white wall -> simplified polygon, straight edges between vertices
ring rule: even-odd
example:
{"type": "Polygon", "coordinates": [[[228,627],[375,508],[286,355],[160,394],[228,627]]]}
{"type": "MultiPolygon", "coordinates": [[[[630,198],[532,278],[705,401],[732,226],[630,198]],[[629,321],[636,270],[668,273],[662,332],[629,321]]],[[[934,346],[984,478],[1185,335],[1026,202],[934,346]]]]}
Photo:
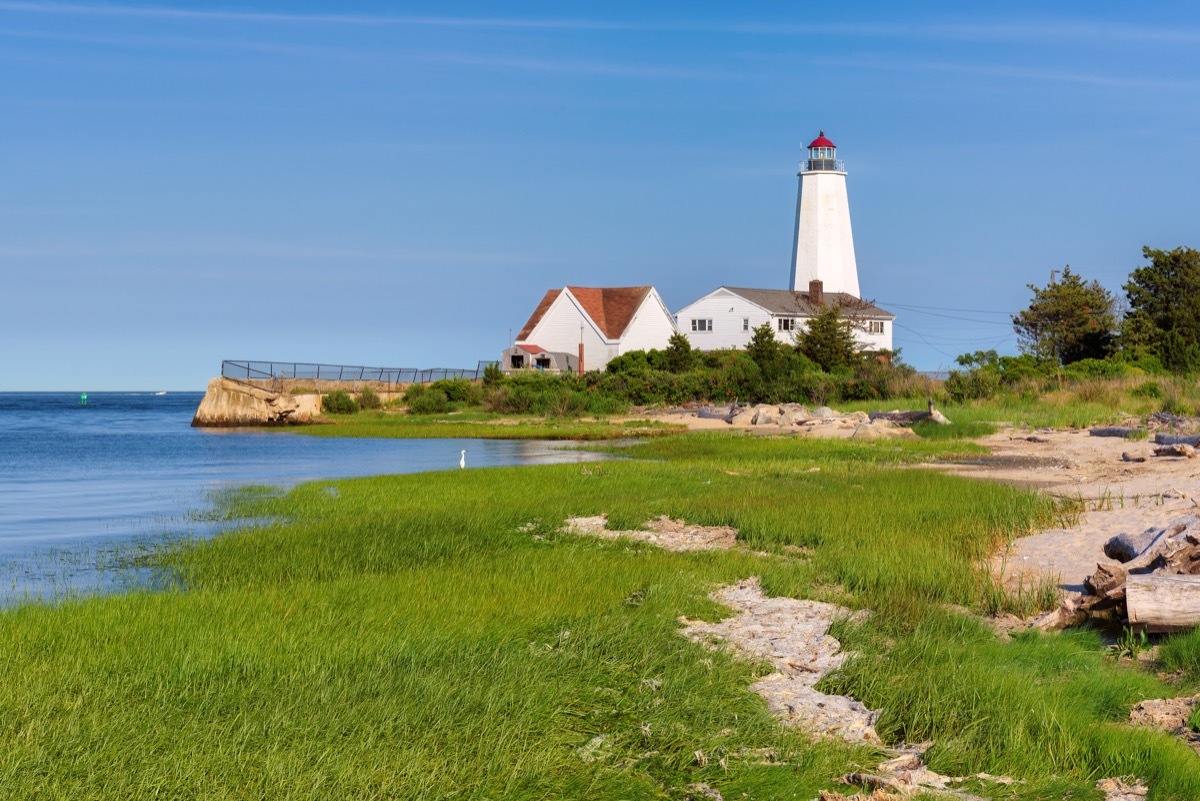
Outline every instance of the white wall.
{"type": "Polygon", "coordinates": [[[677,329],[687,337],[693,348],[706,351],[730,348],[744,349],[752,337],[753,329],[769,319],[768,313],[760,307],[722,288],[681,309],[676,315],[677,329]],[[713,331],[697,332],[692,330],[692,319],[712,319],[713,331]],[[743,322],[749,319],[748,330],[743,330],[743,322]]]}
{"type": "Polygon", "coordinates": [[[674,320],[658,295],[653,288],[643,301],[625,331],[617,346],[620,354],[635,350],[665,349],[669,344],[670,337],[676,332],[674,320]]]}
{"type": "Polygon", "coordinates": [[[806,291],[811,280],[818,279],[823,282],[825,292],[841,292],[860,297],[860,293],[844,172],[805,172],[801,174],[797,208],[797,225],[794,238],[792,282],[792,291],[806,291]]]}
{"type": "Polygon", "coordinates": [[[602,370],[609,360],[617,355],[617,346],[607,343],[568,291],[564,290],[554,301],[524,342],[538,345],[547,350],[577,354],[581,336],[581,323],[583,327],[582,339],[585,349],[584,370],[602,370]]]}

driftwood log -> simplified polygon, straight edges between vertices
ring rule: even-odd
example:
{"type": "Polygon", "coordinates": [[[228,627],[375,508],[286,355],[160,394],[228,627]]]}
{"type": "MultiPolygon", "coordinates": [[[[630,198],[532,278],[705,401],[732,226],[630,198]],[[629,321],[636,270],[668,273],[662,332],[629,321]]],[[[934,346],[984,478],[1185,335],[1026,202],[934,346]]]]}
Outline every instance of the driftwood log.
{"type": "Polygon", "coordinates": [[[1131,627],[1153,633],[1171,633],[1189,630],[1200,623],[1200,575],[1130,575],[1125,584],[1125,594],[1128,622],[1131,627]]]}
{"type": "Polygon", "coordinates": [[[1180,444],[1195,447],[1200,446],[1200,435],[1188,435],[1168,434],[1159,432],[1154,435],[1154,443],[1160,445],[1176,445],[1180,444]]]}
{"type": "Polygon", "coordinates": [[[1186,515],[1172,520],[1166,527],[1149,529],[1139,535],[1120,534],[1105,545],[1105,552],[1113,557],[1125,560],[1123,564],[1098,564],[1095,572],[1084,581],[1085,594],[1077,600],[1067,601],[1058,609],[1040,619],[1035,625],[1043,629],[1063,628],[1089,618],[1126,620],[1131,627],[1153,633],[1181,631],[1200,625],[1200,516],[1186,515]]]}
{"type": "Polygon", "coordinates": [[[1195,458],[1196,454],[1196,449],[1191,445],[1180,443],[1157,446],[1153,452],[1155,457],[1174,456],[1190,458],[1195,458]]]}
{"type": "Polygon", "coordinates": [[[1136,432],[1141,431],[1141,429],[1125,426],[1108,426],[1092,428],[1089,431],[1089,435],[1099,437],[1107,437],[1128,438],[1136,432]]]}

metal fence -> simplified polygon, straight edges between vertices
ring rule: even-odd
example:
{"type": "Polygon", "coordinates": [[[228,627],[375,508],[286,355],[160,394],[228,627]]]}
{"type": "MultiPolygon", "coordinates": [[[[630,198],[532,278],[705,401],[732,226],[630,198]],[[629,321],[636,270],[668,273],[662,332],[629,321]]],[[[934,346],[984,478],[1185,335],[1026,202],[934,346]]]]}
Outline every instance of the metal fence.
{"type": "Polygon", "coordinates": [[[431,368],[382,368],[358,366],[287,362],[223,360],[221,371],[222,377],[242,381],[264,381],[301,380],[321,382],[378,382],[391,384],[428,383],[445,379],[463,378],[472,380],[482,378],[487,367],[499,363],[494,361],[479,361],[475,369],[431,368]]]}

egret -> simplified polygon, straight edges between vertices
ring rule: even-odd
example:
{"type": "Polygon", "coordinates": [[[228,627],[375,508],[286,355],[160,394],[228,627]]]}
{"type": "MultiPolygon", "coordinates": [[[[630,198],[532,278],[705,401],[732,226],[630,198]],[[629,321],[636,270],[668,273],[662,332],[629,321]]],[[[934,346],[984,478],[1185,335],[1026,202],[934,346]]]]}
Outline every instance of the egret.
{"type": "Polygon", "coordinates": [[[467,451],[464,448],[461,453],[459,464],[460,469],[465,469],[466,465],[466,461],[465,456],[467,451]]]}

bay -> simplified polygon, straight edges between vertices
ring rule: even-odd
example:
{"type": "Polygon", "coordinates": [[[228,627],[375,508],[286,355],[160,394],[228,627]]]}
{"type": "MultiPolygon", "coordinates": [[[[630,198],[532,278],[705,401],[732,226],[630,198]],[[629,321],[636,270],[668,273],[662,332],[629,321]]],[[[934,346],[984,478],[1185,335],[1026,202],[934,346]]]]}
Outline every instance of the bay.
{"type": "Polygon", "coordinates": [[[284,488],[309,480],[459,468],[460,452],[465,449],[468,468],[587,461],[603,457],[562,444],[541,441],[440,439],[434,440],[323,438],[300,436],[286,430],[200,429],[189,426],[203,393],[88,393],[85,405],[78,393],[0,393],[0,603],[116,589],[154,582],[152,575],[120,566],[118,555],[175,538],[209,536],[219,529],[210,516],[214,499],[223,492],[242,485],[267,485],[284,488]]]}

